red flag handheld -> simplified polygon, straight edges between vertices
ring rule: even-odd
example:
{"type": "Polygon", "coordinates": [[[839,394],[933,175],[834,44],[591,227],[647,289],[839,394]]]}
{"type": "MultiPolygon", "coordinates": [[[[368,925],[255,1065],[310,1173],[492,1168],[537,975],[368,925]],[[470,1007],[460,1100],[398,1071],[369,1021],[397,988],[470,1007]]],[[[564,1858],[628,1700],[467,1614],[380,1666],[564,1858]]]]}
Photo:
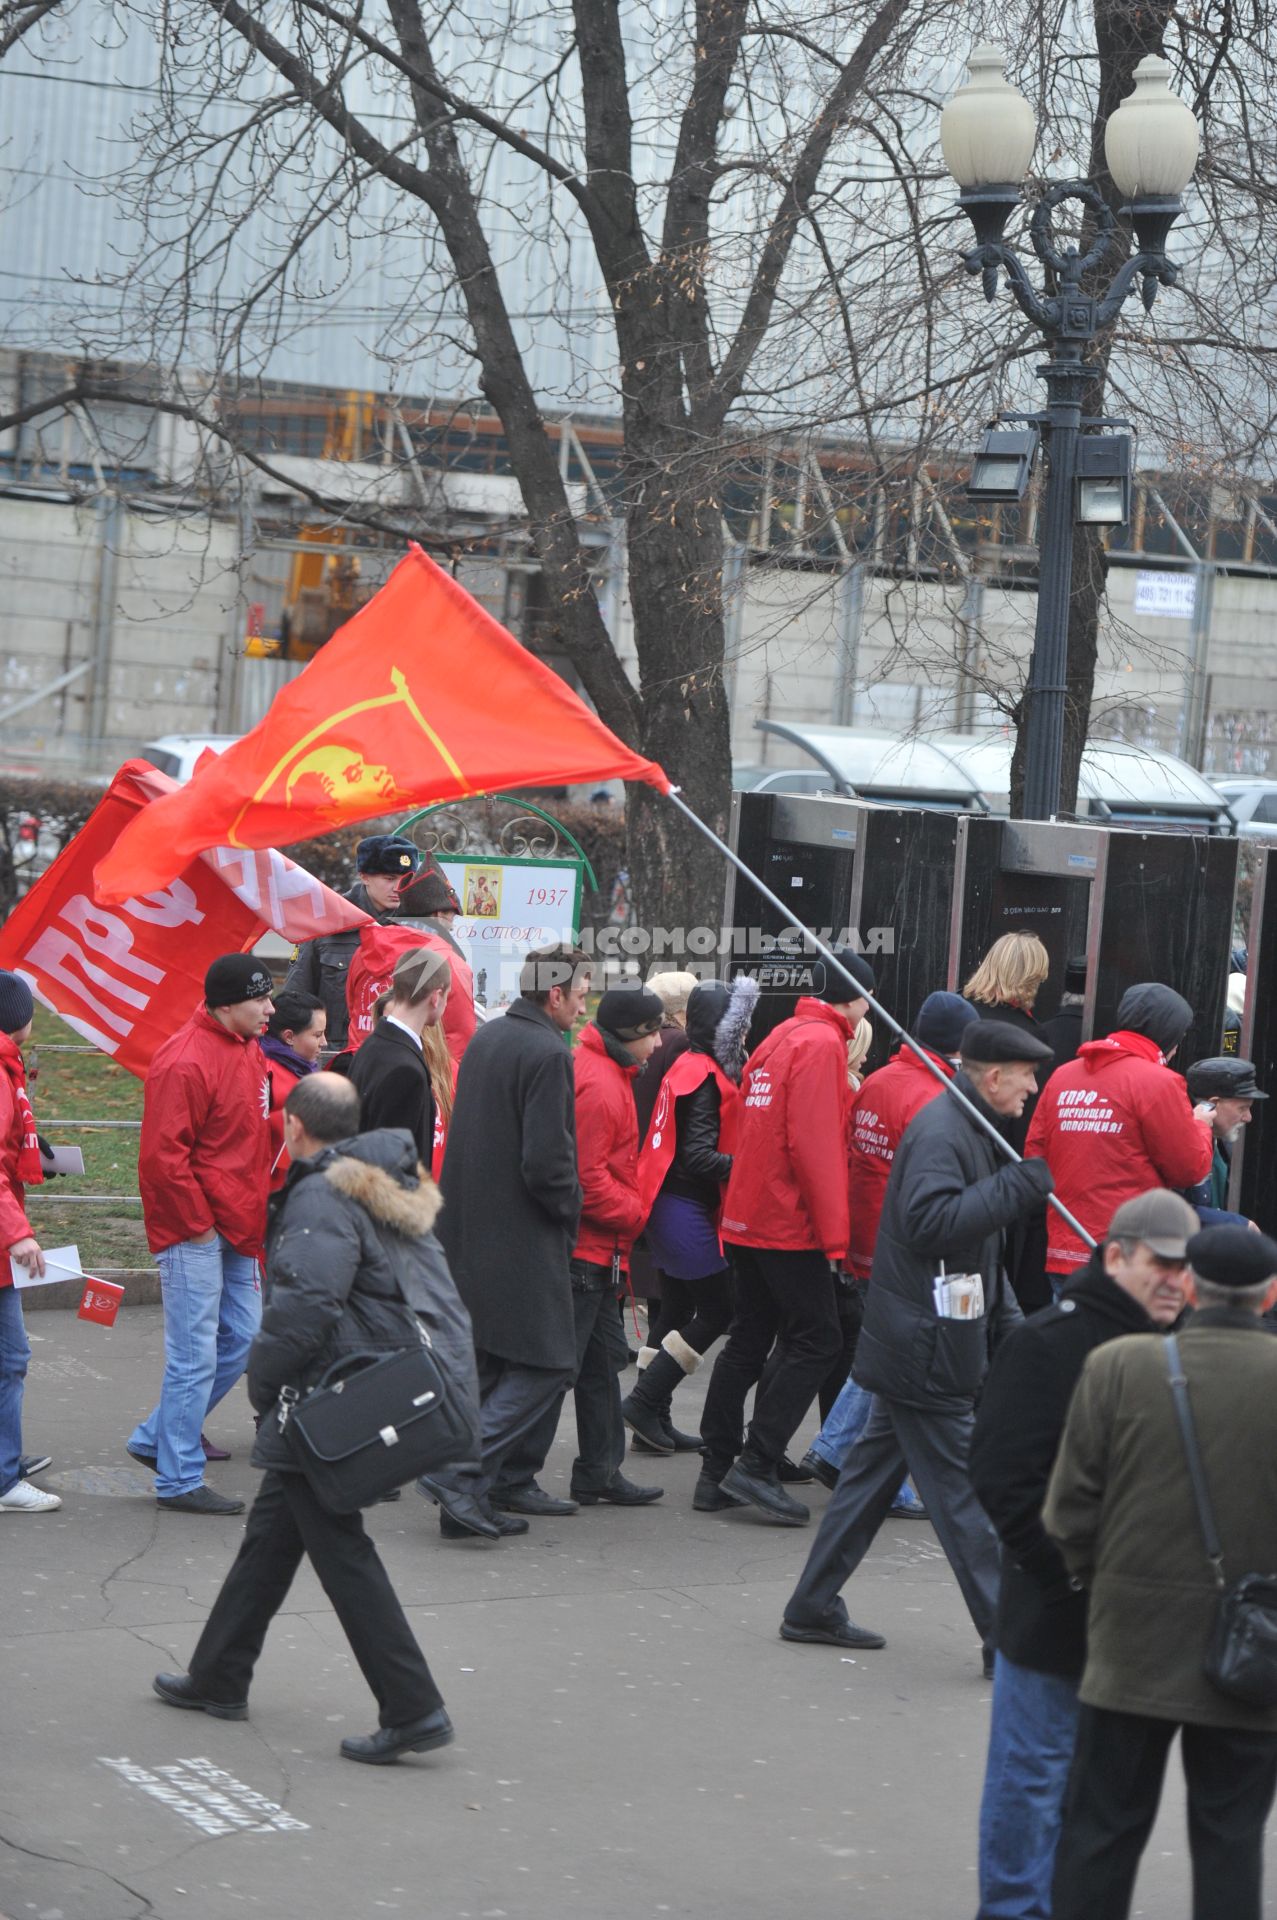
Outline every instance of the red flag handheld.
{"type": "Polygon", "coordinates": [[[277,696],[263,722],[130,826],[96,869],[98,898],[111,903],[164,884],[207,847],[259,848],[299,841],[363,819],[504,787],[613,778],[643,781],[666,793],[671,784],[659,766],[625,746],[560,678],[524,648],[447,573],[413,546],[378,593],[277,696]]]}

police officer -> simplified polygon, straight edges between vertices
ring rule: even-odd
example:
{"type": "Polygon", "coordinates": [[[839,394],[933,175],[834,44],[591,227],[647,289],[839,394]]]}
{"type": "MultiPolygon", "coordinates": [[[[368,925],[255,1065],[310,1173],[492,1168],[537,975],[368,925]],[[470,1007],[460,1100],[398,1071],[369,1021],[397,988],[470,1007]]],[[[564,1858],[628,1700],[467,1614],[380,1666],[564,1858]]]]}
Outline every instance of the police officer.
{"type": "MultiPolygon", "coordinates": [[[[345,1048],[348,1030],[347,975],[361,932],[358,927],[318,936],[296,948],[283,988],[319,995],[327,1012],[327,1045],[334,1050],[345,1048]]],[[[397,835],[373,835],[360,841],[356,850],[357,883],[343,896],[383,925],[397,916],[402,886],[413,878],[420,863],[420,854],[412,842],[397,835]]]]}

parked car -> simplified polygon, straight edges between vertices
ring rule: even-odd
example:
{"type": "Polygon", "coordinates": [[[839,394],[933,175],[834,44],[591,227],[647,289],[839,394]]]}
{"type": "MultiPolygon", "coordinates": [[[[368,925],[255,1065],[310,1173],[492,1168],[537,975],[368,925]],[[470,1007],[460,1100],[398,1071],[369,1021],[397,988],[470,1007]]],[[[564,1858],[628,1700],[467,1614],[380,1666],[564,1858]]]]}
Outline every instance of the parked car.
{"type": "Polygon", "coordinates": [[[221,754],[241,736],[229,735],[209,735],[175,734],[162,737],[145,745],[137,755],[182,784],[190,779],[203,752],[208,749],[221,754]]]}
{"type": "Polygon", "coordinates": [[[1277,841],[1277,779],[1213,778],[1211,783],[1227,802],[1237,824],[1237,832],[1244,837],[1267,841],[1277,841]]]}
{"type": "MultiPolygon", "coordinates": [[[[780,737],[806,755],[805,763],[785,769],[740,769],[735,777],[735,785],[789,792],[829,791],[881,802],[1002,815],[1008,814],[1013,740],[1009,732],[901,738],[885,732],[842,727],[759,720],[759,730],[780,737]]],[[[1108,741],[1090,741],[1082,754],[1077,815],[1110,823],[1226,835],[1236,831],[1233,817],[1222,794],[1189,764],[1167,753],[1108,741]]]]}

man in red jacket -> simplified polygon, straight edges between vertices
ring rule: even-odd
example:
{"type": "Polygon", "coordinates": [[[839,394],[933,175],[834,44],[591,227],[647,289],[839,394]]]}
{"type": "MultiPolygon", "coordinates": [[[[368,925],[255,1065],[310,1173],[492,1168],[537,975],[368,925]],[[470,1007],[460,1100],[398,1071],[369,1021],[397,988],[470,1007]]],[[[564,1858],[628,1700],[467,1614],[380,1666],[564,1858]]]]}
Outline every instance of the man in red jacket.
{"type": "Polygon", "coordinates": [[[570,1267],[578,1366],[573,1387],[579,1449],[571,1474],[571,1501],[561,1501],[538,1487],[534,1477],[552,1445],[562,1403],[559,1399],[504,1466],[501,1484],[492,1493],[492,1505],[503,1511],[547,1517],[601,1502],[619,1506],[642,1506],[662,1498],[663,1488],[637,1486],[620,1473],[626,1444],[619,1378],[628,1361],[627,1341],[617,1308],[633,1242],[645,1222],[637,1171],[639,1140],[632,1081],[655,1050],[665,1013],[662,1001],[640,983],[610,989],[601,996],[593,1024],[583,1030],[574,1053],[576,1146],[583,1208],[570,1267]]]}
{"type": "Polygon", "coordinates": [[[805,1524],[810,1511],[781,1487],[777,1471],[788,1444],[842,1347],[834,1272],[846,1255],[849,1237],[847,1158],[851,1097],[846,1047],[868,1004],[843,975],[872,993],[873,973],[863,958],[845,946],[834,951],[843,973],[819,959],[809,964],[811,992],[799,999],[794,1015],[774,1029],[753,1052],[745,1072],[737,1143],[722,1216],[722,1238],[735,1247],[736,1309],[723,1351],[714,1365],[702,1420],[706,1478],[719,1483],[724,1499],[750,1503],[783,1524],[805,1524]],[[739,1455],[745,1396],[755,1380],[759,1381],[752,1422],[739,1455]]]}
{"type": "Polygon", "coordinates": [[[270,1162],[267,1067],[258,1040],[272,1013],[272,981],[259,960],[242,952],[214,960],[205,978],[205,1004],[156,1051],[146,1075],[138,1177],[148,1241],[160,1268],[164,1305],[165,1369],[159,1404],[128,1438],[127,1451],[155,1474],[158,1507],[212,1516],[243,1512],[244,1501],[221,1496],[203,1484],[204,1456],[200,1441],[203,1420],[240,1377],[262,1314],[258,1258],[263,1245],[270,1162]]]}
{"type": "MultiPolygon", "coordinates": [[[[1026,1141],[1025,1156],[1045,1158],[1053,1176],[1056,1196],[1099,1243],[1103,1241],[1109,1221],[1123,1203],[1156,1186],[1181,1191],[1208,1177],[1215,1146],[1208,1112],[1192,1109],[1182,1077],[1168,1066],[1193,1019],[1192,1007],[1178,993],[1157,982],[1130,987],[1118,1005],[1116,1029],[1103,1039],[1082,1044],[1076,1058],[1053,1072],[1040,1097],[1026,1141]]],[[[1068,1277],[1088,1262],[1090,1251],[1052,1208],[1048,1216],[1047,1275],[1057,1296],[1068,1277]]]]}

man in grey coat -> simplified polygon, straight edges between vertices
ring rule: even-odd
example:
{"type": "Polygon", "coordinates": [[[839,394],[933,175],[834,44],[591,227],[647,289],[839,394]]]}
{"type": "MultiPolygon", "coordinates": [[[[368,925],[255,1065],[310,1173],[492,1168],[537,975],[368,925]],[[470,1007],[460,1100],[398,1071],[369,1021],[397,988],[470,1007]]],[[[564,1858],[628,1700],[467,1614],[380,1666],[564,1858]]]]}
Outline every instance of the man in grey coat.
{"type": "Polygon", "coordinates": [[[588,958],[570,945],[531,951],[523,966],[520,998],[477,1032],[462,1059],[441,1181],[444,1204],[439,1231],[456,1283],[473,1321],[481,1398],[481,1456],[480,1463],[419,1480],[419,1488],[441,1508],[441,1532],[445,1538],[495,1538],[527,1531],[526,1517],[493,1509],[490,1496],[507,1455],[531,1434],[570,1385],[578,1364],[570,1268],[581,1208],[575,1137],[573,1064],[567,1037],[584,1012],[590,981],[588,958]]]}
{"type": "MultiPolygon", "coordinates": [[[[1053,1185],[1044,1161],[1010,1162],[956,1101],[944,1092],[909,1123],[895,1155],[875,1245],[868,1297],[853,1369],[853,1378],[875,1396],[867,1425],[848,1455],[798,1585],[786,1606],[780,1632],[786,1640],[868,1648],[883,1647],[883,1636],[851,1622],[839,1591],[866,1554],[890,1510],[906,1471],[913,1477],[984,1645],[986,1673],[991,1672],[999,1570],[998,1540],[969,1483],[968,1456],[975,1406],[993,1344],[1003,1328],[1021,1318],[1003,1271],[1003,1232],[1042,1203],[1053,1185]],[[981,1275],[985,1310],[977,1317],[949,1317],[937,1307],[934,1284],[943,1271],[948,1276],[981,1275]]],[[[1044,1042],[1010,1025],[984,1020],[971,1023],[962,1036],[957,1088],[995,1124],[1017,1118],[1035,1089],[1035,1067],[1051,1055],[1044,1042]]]]}
{"type": "MultiPolygon", "coordinates": [[[[1157,1813],[1168,1752],[1178,1731],[1187,1790],[1195,1920],[1261,1920],[1264,1833],[1277,1789],[1277,1710],[1244,1703],[1217,1689],[1202,1670],[1221,1602],[1213,1564],[1207,1556],[1170,1381],[1169,1344],[1137,1335],[1113,1340],[1089,1356],[1073,1397],[1042,1516],[1076,1586],[1088,1593],[1087,1659],[1080,1690],[1081,1710],[1051,1893],[1053,1920],[1126,1920],[1141,1856],[1157,1813]]],[[[1244,1226],[1206,1228],[1188,1241],[1187,1296],[1197,1309],[1176,1341],[1228,1584],[1250,1573],[1277,1579],[1277,1344],[1260,1317],[1277,1299],[1277,1243],[1244,1226]]]]}

